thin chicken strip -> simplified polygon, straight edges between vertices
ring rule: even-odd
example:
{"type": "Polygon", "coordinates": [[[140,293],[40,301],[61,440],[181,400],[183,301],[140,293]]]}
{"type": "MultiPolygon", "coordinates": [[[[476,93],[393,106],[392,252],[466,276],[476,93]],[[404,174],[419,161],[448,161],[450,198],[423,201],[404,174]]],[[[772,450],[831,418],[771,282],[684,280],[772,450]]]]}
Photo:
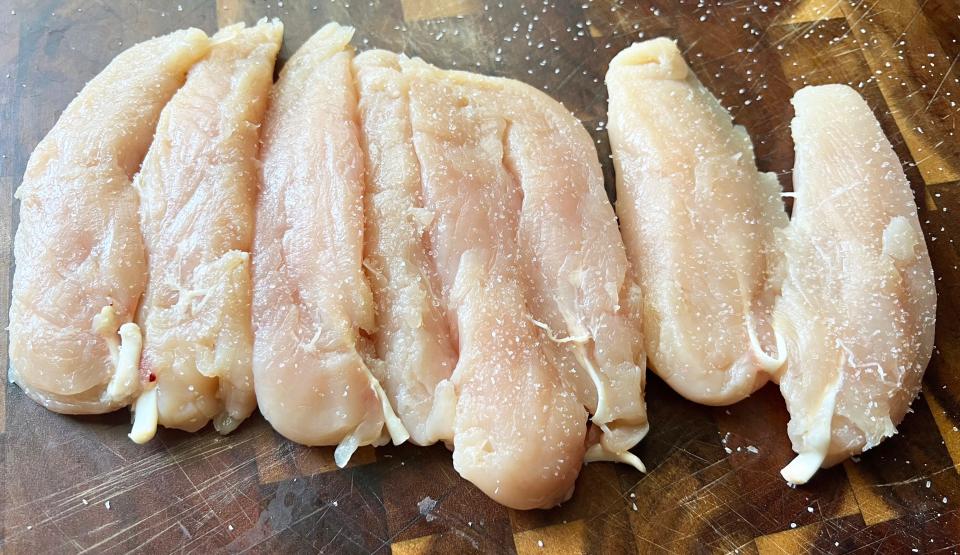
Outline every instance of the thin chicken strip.
{"type": "Polygon", "coordinates": [[[775,312],[774,326],[785,339],[789,358],[780,385],[791,416],[788,431],[798,457],[781,472],[790,483],[805,483],[821,466],[826,467],[872,447],[893,434],[919,390],[922,376],[933,349],[936,296],[932,267],[918,219],[914,197],[896,155],[866,103],[854,90],[842,84],[802,88],[791,100],[797,113],[791,125],[797,155],[793,175],[796,199],[789,227],[785,232],[787,273],[775,312]]]}
{"type": "Polygon", "coordinates": [[[776,249],[775,231],[787,224],[776,176],[757,172],[751,143],[743,127],[733,125],[729,114],[692,73],[672,40],[659,38],[630,46],[615,57],[606,76],[609,98],[609,132],[617,178],[617,208],[629,259],[636,265],[644,297],[643,332],[651,368],[682,395],[701,404],[724,405],[739,401],[764,384],[783,363],[783,355],[770,326],[770,314],[778,289],[777,270],[780,257],[776,249]]]}
{"type": "Polygon", "coordinates": [[[145,253],[137,215],[139,197],[130,184],[150,144],[161,110],[182,84],[188,70],[209,48],[209,38],[199,29],[188,29],[143,42],[120,54],[80,92],[32,154],[16,197],[21,201],[20,222],[15,241],[16,266],[10,315],[10,379],[19,384],[30,397],[52,410],[65,413],[106,413],[128,404],[139,391],[138,366],[141,344],[140,329],[132,321],[147,280],[145,253]]]}
{"type": "Polygon", "coordinates": [[[254,373],[260,410],[278,433],[306,445],[337,445],[335,461],[343,467],[358,446],[386,442],[384,427],[396,444],[409,437],[377,380],[366,365],[358,344],[374,329],[374,304],[362,269],[364,212],[363,154],[358,143],[357,100],[351,69],[352,51],[348,44],[354,30],[331,23],[312,36],[286,64],[272,94],[263,137],[262,158],[263,162],[254,253],[254,373]]]}
{"type": "Polygon", "coordinates": [[[213,38],[209,55],[191,70],[185,84],[163,111],[155,140],[134,183],[141,196],[141,223],[148,256],[149,282],[138,319],[145,333],[141,372],[157,387],[146,391],[154,397],[136,405],[137,420],[143,411],[155,412],[160,425],[196,432],[212,419],[218,432],[229,433],[251,414],[256,405],[251,368],[252,353],[250,255],[254,228],[254,205],[258,185],[257,158],[259,129],[272,81],[273,67],[282,37],[282,23],[263,20],[251,29],[239,24],[221,29],[213,38]]]}
{"type": "Polygon", "coordinates": [[[380,376],[387,392],[414,443],[424,445],[453,439],[450,408],[455,401],[450,377],[457,360],[457,351],[452,342],[438,294],[439,288],[424,234],[432,219],[431,212],[423,206],[419,166],[412,141],[407,85],[395,54],[382,51],[370,51],[357,56],[354,63],[360,95],[360,108],[367,172],[364,264],[367,270],[377,310],[376,361],[368,361],[380,376]]]}

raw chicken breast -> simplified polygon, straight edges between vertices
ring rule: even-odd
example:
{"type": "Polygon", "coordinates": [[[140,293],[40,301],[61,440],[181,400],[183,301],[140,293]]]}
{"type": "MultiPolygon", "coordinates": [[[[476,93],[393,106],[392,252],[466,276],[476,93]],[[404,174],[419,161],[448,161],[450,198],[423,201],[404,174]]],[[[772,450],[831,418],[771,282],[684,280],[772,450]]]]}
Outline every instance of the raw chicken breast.
{"type": "Polygon", "coordinates": [[[775,247],[775,231],[787,224],[776,176],[757,172],[750,138],[688,68],[673,40],[659,38],[630,46],[615,57],[605,78],[609,93],[609,133],[617,176],[618,213],[629,259],[636,265],[645,298],[643,328],[650,365],[675,390],[692,401],[721,406],[739,401],[764,384],[784,361],[770,326],[770,311],[778,290],[776,271],[779,257],[775,247]]]}
{"type": "Polygon", "coordinates": [[[141,223],[148,256],[149,282],[138,319],[145,332],[141,373],[157,386],[147,390],[154,399],[136,404],[137,421],[142,410],[155,411],[161,425],[195,432],[212,419],[220,433],[232,432],[256,407],[251,368],[252,345],[250,256],[254,227],[254,205],[258,184],[257,158],[259,129],[272,83],[274,61],[282,39],[282,24],[264,20],[249,29],[240,24],[224,28],[214,35],[209,55],[191,70],[186,82],[162,112],[154,142],[134,183],[141,196],[141,223]]]}
{"type": "Polygon", "coordinates": [[[545,353],[592,415],[592,430],[586,460],[609,460],[625,462],[645,471],[640,460],[629,452],[649,431],[643,395],[646,361],[640,329],[643,299],[625,251],[615,215],[606,194],[601,167],[590,135],[568,110],[543,93],[515,80],[486,79],[484,85],[497,87],[492,107],[501,109],[507,122],[504,163],[523,195],[518,234],[521,262],[527,284],[526,308],[530,311],[528,319],[542,331],[540,340],[545,353]]]}
{"type": "Polygon", "coordinates": [[[792,99],[796,114],[791,126],[797,154],[793,176],[796,199],[790,224],[785,233],[787,272],[781,298],[776,305],[774,326],[786,341],[789,362],[779,383],[790,413],[789,434],[798,457],[781,472],[790,483],[805,483],[820,466],[829,466],[872,447],[893,434],[916,395],[933,347],[936,297],[933,275],[913,196],[898,159],[866,103],[850,88],[841,84],[802,88],[792,99]]]}
{"type": "Polygon", "coordinates": [[[508,123],[490,101],[491,92],[470,75],[444,72],[416,60],[401,60],[410,79],[410,98],[414,145],[422,167],[424,204],[432,215],[429,239],[451,328],[458,339],[460,356],[453,379],[458,397],[453,425],[455,469],[464,477],[500,503],[522,509],[552,506],[570,497],[583,459],[587,414],[571,389],[562,382],[558,369],[550,365],[541,347],[541,331],[527,318],[525,283],[518,244],[519,216],[523,200],[522,191],[504,164],[508,123]]]}
{"type": "Polygon", "coordinates": [[[424,234],[432,219],[432,213],[423,206],[419,165],[412,140],[407,86],[394,53],[370,51],[356,57],[354,64],[360,96],[360,113],[367,172],[365,196],[365,246],[364,263],[376,303],[377,333],[373,336],[377,359],[368,361],[383,382],[386,391],[410,435],[411,441],[419,445],[452,440],[452,423],[448,419],[453,390],[449,379],[457,360],[457,350],[452,341],[438,293],[440,289],[424,234]]]}
{"type": "Polygon", "coordinates": [[[358,142],[357,101],[351,69],[352,51],[348,44],[354,30],[331,23],[312,36],[285,65],[271,96],[271,105],[265,121],[262,152],[262,186],[259,198],[254,259],[254,373],[260,410],[278,433],[306,445],[339,445],[335,453],[336,462],[343,467],[358,446],[385,443],[385,430],[397,444],[409,437],[364,360],[366,336],[374,330],[374,303],[362,269],[364,212],[363,154],[358,142]]]}
{"type": "Polygon", "coordinates": [[[456,342],[459,358],[450,380],[452,392],[440,381],[434,411],[452,422],[455,469],[498,502],[519,509],[550,507],[569,498],[587,446],[585,406],[597,413],[591,458],[624,460],[641,465],[628,451],[648,430],[642,392],[644,373],[642,346],[637,323],[638,289],[628,277],[626,258],[610,205],[606,202],[599,165],[590,137],[569,113],[538,91],[514,81],[435,69],[422,61],[376,53],[384,67],[400,68],[406,83],[395,90],[407,94],[415,157],[420,169],[422,208],[415,206],[425,234],[435,282],[450,335],[456,342]]]}
{"type": "Polygon", "coordinates": [[[21,202],[20,223],[15,242],[16,267],[10,315],[10,377],[35,400],[53,411],[68,413],[103,413],[128,404],[141,388],[137,374],[141,340],[139,328],[132,321],[147,280],[145,253],[137,216],[138,196],[130,184],[151,142],[161,110],[182,84],[188,69],[209,50],[209,39],[201,30],[189,29],[140,43],[121,54],[80,92],[32,155],[17,195],[21,202]]]}

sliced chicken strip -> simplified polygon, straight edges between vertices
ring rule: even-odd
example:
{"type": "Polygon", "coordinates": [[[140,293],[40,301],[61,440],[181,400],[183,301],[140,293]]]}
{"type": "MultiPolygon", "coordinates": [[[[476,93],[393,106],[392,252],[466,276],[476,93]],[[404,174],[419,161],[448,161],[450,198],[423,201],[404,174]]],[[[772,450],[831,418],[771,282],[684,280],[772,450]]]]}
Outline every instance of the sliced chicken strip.
{"type": "Polygon", "coordinates": [[[918,220],[916,203],[897,157],[865,101],[852,89],[842,84],[803,88],[791,100],[797,113],[791,125],[797,155],[793,175],[796,198],[792,218],[784,239],[788,265],[782,296],[776,305],[774,327],[785,337],[789,359],[779,384],[791,416],[788,431],[798,457],[781,472],[792,483],[805,483],[819,467],[831,465],[874,446],[894,433],[916,395],[933,347],[936,294],[931,263],[918,220]]]}
{"type": "Polygon", "coordinates": [[[103,413],[127,405],[139,391],[138,367],[141,340],[139,328],[132,322],[147,280],[145,253],[137,215],[138,197],[130,183],[150,144],[161,110],[183,83],[187,71],[209,49],[209,39],[201,30],[189,29],[143,42],[120,54],[80,92],[32,154],[16,197],[21,201],[20,222],[15,241],[16,266],[10,315],[10,377],[33,399],[52,410],[65,413],[103,413]]]}
{"type": "Polygon", "coordinates": [[[528,282],[527,306],[536,325],[544,330],[549,340],[544,346],[592,415],[592,424],[600,429],[599,442],[588,450],[587,460],[615,460],[629,463],[643,470],[640,460],[628,452],[649,431],[643,395],[646,363],[640,326],[642,298],[629,266],[613,209],[606,196],[601,168],[590,136],[568,110],[543,93],[515,80],[485,79],[496,90],[495,103],[510,120],[505,137],[505,164],[523,191],[519,235],[523,265],[528,282]]]}
{"type": "Polygon", "coordinates": [[[631,46],[614,57],[606,78],[609,95],[609,132],[617,176],[618,212],[629,259],[636,265],[644,297],[643,331],[651,367],[675,390],[692,401],[721,406],[739,401],[764,384],[784,361],[770,326],[770,313],[778,288],[777,270],[780,257],[776,249],[775,232],[787,224],[776,176],[757,172],[751,143],[743,127],[733,125],[729,114],[691,72],[673,41],[661,37],[631,46]]]}
{"type": "Polygon", "coordinates": [[[407,439],[407,434],[361,354],[357,343],[374,329],[374,304],[362,269],[364,210],[363,154],[358,141],[357,100],[351,68],[352,50],[348,44],[354,30],[330,23],[313,35],[286,64],[272,94],[263,136],[262,159],[262,187],[259,198],[254,259],[254,373],[260,410],[278,433],[305,445],[337,445],[336,462],[343,467],[358,446],[386,442],[386,431],[397,444],[407,439]]]}
{"type": "MultiPolygon", "coordinates": [[[[259,129],[272,81],[273,66],[282,38],[282,23],[264,20],[249,29],[240,24],[224,28],[213,37],[210,54],[190,71],[187,81],[163,111],[154,142],[134,183],[141,196],[141,223],[148,255],[149,281],[139,317],[145,336],[141,371],[156,382],[157,413],[160,425],[194,432],[213,420],[218,432],[229,433],[248,417],[256,406],[251,369],[252,351],[250,257],[254,227],[254,205],[258,185],[257,158],[259,129]]],[[[145,406],[137,405],[137,418],[145,406]]]]}
{"type": "Polygon", "coordinates": [[[545,354],[546,334],[532,322],[529,306],[528,262],[522,258],[520,245],[523,190],[506,165],[511,122],[503,117],[499,103],[503,87],[499,82],[466,73],[441,71],[418,60],[399,59],[409,84],[413,139],[421,170],[424,204],[432,215],[428,236],[451,329],[458,341],[460,357],[452,379],[458,395],[454,419],[454,464],[457,471],[498,502],[518,509],[543,508],[558,504],[570,496],[584,455],[587,414],[575,393],[545,354]]]}
{"type": "Polygon", "coordinates": [[[374,339],[378,363],[371,361],[371,368],[377,368],[386,390],[414,443],[421,445],[452,440],[452,423],[449,418],[453,389],[449,380],[457,360],[456,346],[452,342],[439,295],[439,286],[424,234],[432,219],[432,213],[423,206],[419,165],[413,148],[407,86],[395,54],[382,51],[370,51],[356,57],[354,64],[360,95],[360,111],[367,171],[365,234],[366,238],[364,261],[376,303],[377,329],[374,339]]]}

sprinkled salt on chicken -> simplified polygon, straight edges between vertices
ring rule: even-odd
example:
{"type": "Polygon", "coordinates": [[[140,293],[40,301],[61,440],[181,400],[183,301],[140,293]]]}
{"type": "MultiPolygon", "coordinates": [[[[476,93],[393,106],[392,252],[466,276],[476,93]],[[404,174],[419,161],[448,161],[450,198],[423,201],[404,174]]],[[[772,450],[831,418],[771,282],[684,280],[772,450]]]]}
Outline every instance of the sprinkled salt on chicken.
{"type": "Polygon", "coordinates": [[[872,447],[893,434],[919,390],[921,377],[932,354],[936,300],[932,267],[918,219],[914,197],[896,155],[866,103],[854,90],[842,84],[802,88],[791,100],[797,113],[791,125],[797,155],[793,175],[796,199],[790,224],[783,235],[788,269],[774,315],[774,327],[785,339],[789,361],[779,383],[791,416],[788,430],[797,458],[781,472],[790,483],[805,483],[820,466],[829,466],[872,447]]]}
{"type": "Polygon", "coordinates": [[[530,321],[541,330],[541,347],[564,379],[571,384],[579,400],[590,411],[593,430],[588,441],[587,461],[609,460],[623,462],[644,470],[641,461],[629,452],[647,433],[648,425],[643,395],[646,361],[641,332],[642,295],[629,264],[613,210],[605,192],[602,172],[589,134],[570,112],[550,97],[516,80],[485,80],[496,85],[493,105],[501,110],[509,125],[504,135],[505,155],[503,163],[523,193],[518,236],[521,263],[527,284],[526,305],[530,321]]]}
{"type": "MultiPolygon", "coordinates": [[[[145,332],[141,371],[151,386],[155,379],[158,424],[196,432],[212,419],[218,431],[228,434],[256,408],[251,365],[252,348],[250,254],[254,228],[254,205],[258,184],[257,159],[259,129],[272,81],[274,61],[284,32],[281,22],[263,20],[255,26],[231,25],[214,34],[210,54],[190,71],[186,83],[163,110],[154,142],[134,183],[141,196],[141,223],[148,256],[149,282],[138,319],[145,332]]],[[[144,403],[136,405],[136,419],[141,419],[143,411],[155,412],[144,403]]]]}
{"type": "Polygon", "coordinates": [[[673,41],[662,37],[631,46],[614,57],[606,78],[609,95],[609,132],[617,176],[618,212],[629,259],[635,264],[644,296],[643,332],[651,368],[683,396],[702,404],[723,405],[739,401],[764,384],[784,362],[770,325],[770,312],[778,290],[775,231],[787,224],[776,176],[757,171],[749,137],[690,70],[673,41]]]}
{"type": "Polygon", "coordinates": [[[141,388],[138,373],[141,339],[139,327],[132,322],[147,280],[145,252],[138,219],[138,197],[130,182],[149,147],[161,110],[182,84],[189,68],[207,53],[210,39],[199,29],[188,29],[143,42],[120,54],[80,92],[33,153],[17,195],[21,202],[20,222],[15,241],[16,266],[10,315],[10,377],[32,398],[51,410],[66,413],[103,413],[128,405],[141,388]]]}
{"type": "Polygon", "coordinates": [[[409,78],[413,138],[423,177],[424,204],[433,214],[429,238],[451,329],[458,339],[459,359],[452,379],[458,396],[453,425],[454,465],[458,472],[500,503],[523,509],[552,506],[570,497],[583,459],[587,413],[543,352],[541,332],[527,317],[525,281],[519,258],[518,233],[523,194],[504,164],[508,123],[490,101],[481,80],[470,75],[442,71],[418,61],[400,59],[409,78]]]}
{"type": "Polygon", "coordinates": [[[418,165],[427,244],[445,322],[460,355],[446,390],[440,381],[433,412],[452,423],[454,465],[461,474],[499,502],[520,509],[551,507],[568,498],[585,455],[588,460],[621,460],[643,467],[629,451],[646,433],[647,423],[643,400],[644,360],[638,322],[639,290],[631,278],[612,209],[605,196],[595,149],[583,127],[552,99],[521,83],[454,71],[442,71],[423,62],[393,55],[406,83],[413,144],[418,165]],[[595,433],[586,436],[588,411],[594,414],[595,433]]]}
{"type": "Polygon", "coordinates": [[[440,288],[424,235],[434,216],[423,205],[419,165],[412,140],[407,86],[395,54],[376,50],[357,55],[354,64],[359,92],[363,147],[366,155],[367,180],[365,194],[365,246],[364,263],[376,303],[377,330],[373,338],[377,358],[368,362],[377,373],[414,443],[427,446],[439,440],[452,441],[452,422],[449,418],[453,389],[449,379],[458,358],[438,295],[440,288]]]}
{"type": "Polygon", "coordinates": [[[254,374],[260,410],[275,429],[290,439],[308,445],[338,445],[334,459],[342,467],[360,445],[404,442],[409,436],[368,364],[373,349],[368,335],[374,331],[374,303],[363,271],[364,181],[363,153],[359,144],[357,97],[351,67],[353,52],[348,45],[354,30],[331,23],[319,30],[287,62],[273,91],[263,133],[262,176],[254,251],[254,374]]]}

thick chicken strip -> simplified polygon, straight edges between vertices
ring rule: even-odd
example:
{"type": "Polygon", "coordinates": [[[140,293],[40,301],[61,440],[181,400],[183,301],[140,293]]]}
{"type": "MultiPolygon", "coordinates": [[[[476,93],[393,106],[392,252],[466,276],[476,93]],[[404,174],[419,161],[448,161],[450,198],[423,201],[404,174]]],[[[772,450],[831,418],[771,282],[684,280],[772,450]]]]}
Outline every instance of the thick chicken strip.
{"type": "MultiPolygon", "coordinates": [[[[626,258],[590,138],[580,124],[555,101],[519,82],[453,73],[463,87],[478,86],[489,118],[498,108],[508,129],[504,131],[504,167],[524,196],[518,224],[526,302],[530,313],[526,318],[545,332],[542,348],[552,365],[561,369],[604,432],[594,439],[589,458],[626,460],[639,466],[639,460],[626,452],[647,433],[646,414],[642,396],[644,361],[639,330],[639,290],[627,275],[626,258]]],[[[448,378],[457,357],[445,318],[450,317],[439,294],[442,288],[424,236],[436,213],[424,205],[420,175],[421,167],[410,141],[409,82],[417,72],[417,63],[404,75],[397,54],[373,50],[357,57],[362,116],[369,163],[367,264],[378,305],[378,354],[384,361],[387,390],[415,438],[419,429],[430,430],[425,440],[451,439],[453,394],[448,378]]],[[[428,82],[440,73],[431,69],[422,74],[428,82]]]]}
{"type": "MultiPolygon", "coordinates": [[[[224,28],[213,37],[209,55],[191,70],[186,82],[163,111],[154,142],[134,183],[141,196],[141,223],[148,255],[149,283],[138,319],[145,333],[141,372],[151,380],[156,379],[155,401],[160,425],[195,432],[212,419],[217,430],[225,434],[236,428],[256,407],[251,368],[252,345],[250,256],[254,227],[254,206],[258,184],[257,158],[259,129],[272,83],[273,67],[282,37],[282,24],[264,20],[249,29],[240,24],[224,28]]],[[[137,412],[150,409],[138,401],[137,412]]]]}
{"type": "Polygon", "coordinates": [[[639,466],[639,461],[627,451],[646,433],[647,425],[642,395],[643,373],[642,342],[629,310],[638,306],[636,286],[629,280],[625,255],[603,187],[599,166],[590,137],[569,113],[539,91],[513,81],[439,70],[417,60],[397,59],[407,80],[414,145],[420,168],[423,203],[429,223],[427,237],[450,332],[459,345],[459,360],[451,380],[457,397],[453,420],[454,464],[458,471],[496,500],[515,508],[551,507],[569,497],[586,448],[584,405],[596,414],[597,432],[589,458],[626,460],[639,466]]]}
{"type": "Polygon", "coordinates": [[[33,153],[16,196],[21,200],[20,223],[15,242],[16,267],[10,315],[10,377],[33,399],[52,410],[65,413],[103,413],[125,405],[139,392],[138,366],[141,340],[139,328],[132,321],[147,280],[145,253],[137,215],[138,197],[130,184],[150,144],[161,110],[182,84],[188,70],[209,49],[209,39],[201,30],[189,29],[143,42],[118,55],[102,72],[85,86],[33,153]]]}
{"type": "Polygon", "coordinates": [[[936,293],[930,260],[918,220],[916,203],[897,157],[865,101],[852,89],[842,84],[804,88],[796,93],[792,101],[797,113],[791,125],[797,155],[793,175],[796,198],[791,222],[785,233],[787,271],[781,299],[776,304],[774,326],[787,342],[788,362],[780,383],[791,416],[788,431],[798,457],[781,472],[792,483],[805,483],[819,467],[831,465],[874,446],[894,433],[919,390],[922,375],[933,350],[936,293]]]}
{"type": "Polygon", "coordinates": [[[521,257],[528,286],[526,304],[532,322],[546,334],[543,350],[574,389],[580,402],[590,411],[593,429],[585,459],[622,461],[644,470],[641,460],[628,452],[647,434],[648,426],[643,396],[646,363],[641,332],[642,295],[630,268],[615,216],[604,189],[602,172],[591,138],[582,125],[564,107],[546,95],[516,80],[484,79],[485,84],[497,87],[493,106],[501,109],[507,119],[505,165],[523,192],[518,235],[521,257]]]}
{"type": "Polygon", "coordinates": [[[673,40],[659,38],[631,46],[614,57],[606,77],[609,96],[609,133],[617,176],[618,213],[629,259],[636,265],[644,297],[643,331],[651,367],[681,395],[699,403],[722,405],[739,401],[761,386],[784,362],[770,326],[770,312],[778,290],[776,271],[779,257],[775,245],[775,231],[787,224],[776,176],[757,172],[750,138],[688,68],[673,40]]]}
{"type": "Polygon", "coordinates": [[[351,68],[352,50],[348,44],[354,30],[330,23],[313,35],[286,64],[272,94],[263,136],[262,159],[262,186],[259,199],[254,257],[254,373],[260,410],[278,433],[306,445],[339,445],[335,453],[336,464],[344,465],[358,446],[386,442],[385,429],[397,444],[408,437],[380,385],[364,361],[363,346],[374,327],[374,304],[362,269],[364,212],[363,154],[358,141],[357,100],[351,68]]]}
{"type": "Polygon", "coordinates": [[[424,234],[432,219],[431,212],[423,207],[419,165],[412,140],[407,87],[395,54],[374,50],[357,56],[354,65],[360,96],[360,112],[367,171],[364,263],[376,304],[377,332],[374,336],[377,361],[370,361],[410,435],[411,441],[419,445],[452,440],[452,423],[448,419],[453,390],[449,380],[457,360],[456,347],[452,342],[438,293],[439,287],[424,234]]]}
{"type": "Polygon", "coordinates": [[[583,459],[587,413],[541,350],[540,330],[527,318],[525,285],[517,239],[523,194],[504,164],[507,121],[494,109],[486,91],[465,74],[443,72],[416,60],[401,60],[409,77],[413,138],[423,177],[424,203],[433,216],[429,237],[452,330],[458,339],[460,356],[453,379],[458,395],[454,420],[454,465],[459,473],[501,504],[523,509],[554,506],[570,496],[583,459]]]}

